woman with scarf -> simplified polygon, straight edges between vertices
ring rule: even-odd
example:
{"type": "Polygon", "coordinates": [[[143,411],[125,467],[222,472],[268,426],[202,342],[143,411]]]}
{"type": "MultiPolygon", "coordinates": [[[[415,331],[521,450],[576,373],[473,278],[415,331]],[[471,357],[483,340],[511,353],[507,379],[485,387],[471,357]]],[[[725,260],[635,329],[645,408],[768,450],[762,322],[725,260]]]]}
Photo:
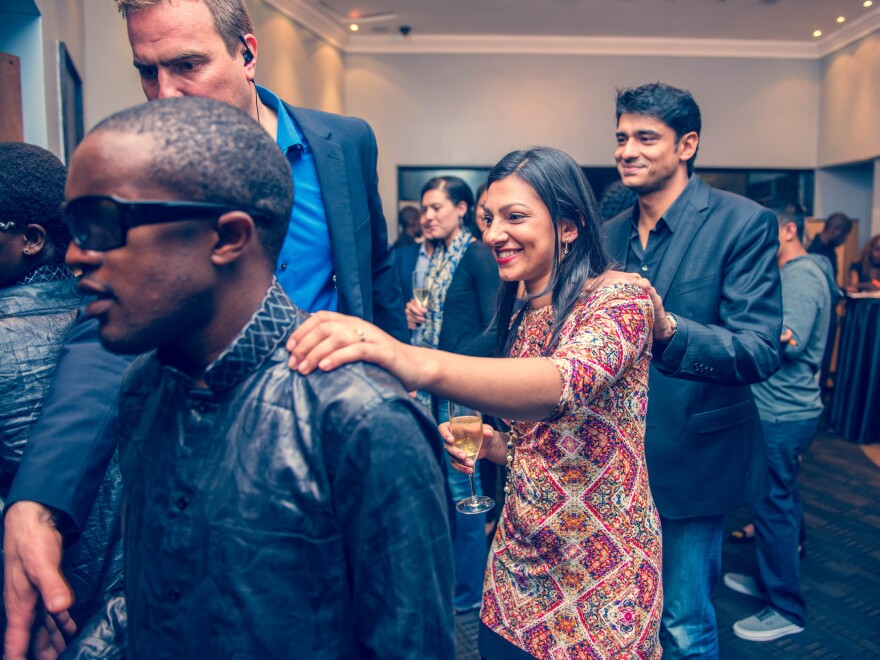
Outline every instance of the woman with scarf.
{"type": "MultiPolygon", "coordinates": [[[[423,236],[434,245],[425,278],[428,290],[428,301],[425,307],[413,298],[405,307],[410,329],[421,328],[420,346],[465,355],[483,357],[493,355],[496,339],[492,324],[500,281],[492,253],[479,239],[480,234],[473,222],[473,195],[468,185],[457,176],[441,176],[430,179],[423,187],[421,194],[423,236]]],[[[458,613],[479,607],[482,599],[483,570],[486,552],[485,515],[456,514],[453,523],[453,543],[456,565],[455,608],[458,613]]],[[[470,495],[469,478],[464,474],[449,468],[447,478],[452,499],[456,502],[470,495]]],[[[440,422],[445,422],[449,414],[447,401],[422,391],[417,397],[429,407],[440,422]]]]}

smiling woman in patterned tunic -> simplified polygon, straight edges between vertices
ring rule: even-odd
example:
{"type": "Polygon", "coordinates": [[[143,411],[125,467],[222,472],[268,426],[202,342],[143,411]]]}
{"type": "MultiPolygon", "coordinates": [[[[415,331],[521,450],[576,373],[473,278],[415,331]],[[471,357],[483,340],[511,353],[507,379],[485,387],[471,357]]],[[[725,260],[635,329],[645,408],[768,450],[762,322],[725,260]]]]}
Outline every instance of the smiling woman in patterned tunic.
{"type": "MultiPolygon", "coordinates": [[[[422,389],[469,404],[510,423],[509,435],[484,427],[485,441],[478,457],[509,465],[507,499],[487,565],[481,614],[480,651],[485,658],[555,658],[660,657],[658,631],[662,604],[660,523],[650,492],[643,452],[653,314],[652,302],[637,283],[639,276],[612,271],[601,240],[594,196],[576,163],[564,153],[546,147],[510,153],[491,170],[484,216],[487,227],[483,240],[494,252],[503,284],[498,313],[499,358],[470,358],[403,345],[363,321],[330,313],[317,313],[290,337],[291,365],[305,373],[360,359],[378,363],[397,375],[409,389],[422,389]],[[526,293],[525,301],[515,299],[520,285],[526,293]]],[[[474,464],[453,447],[447,424],[440,427],[456,469],[470,473],[474,464]]]]}

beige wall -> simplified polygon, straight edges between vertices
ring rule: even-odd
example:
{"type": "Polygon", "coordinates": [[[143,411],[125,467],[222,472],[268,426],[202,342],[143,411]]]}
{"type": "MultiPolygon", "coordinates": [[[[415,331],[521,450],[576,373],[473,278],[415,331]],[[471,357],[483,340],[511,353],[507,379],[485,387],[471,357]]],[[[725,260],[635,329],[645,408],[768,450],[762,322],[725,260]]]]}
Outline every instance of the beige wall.
{"type": "Polygon", "coordinates": [[[398,165],[490,165],[511,149],[540,144],[563,148],[585,166],[612,166],[615,88],[659,80],[690,89],[702,107],[704,127],[698,165],[718,167],[812,168],[816,166],[819,95],[818,64],[814,61],[767,59],[725,59],[664,57],[457,55],[348,55],[346,62],[346,96],[348,113],[368,119],[378,135],[380,165],[380,186],[387,217],[393,217],[398,165]]]}
{"type": "MultiPolygon", "coordinates": [[[[344,111],[343,94],[344,61],[340,52],[259,0],[250,0],[249,4],[259,44],[257,82],[272,89],[283,99],[294,104],[339,113],[344,111]]],[[[86,0],[86,67],[89,77],[85,90],[86,128],[90,127],[111,113],[145,101],[134,67],[124,22],[110,0],[86,0]]]]}
{"type": "Polygon", "coordinates": [[[20,57],[24,140],[48,149],[63,159],[59,79],[59,43],[64,42],[81,78],[85,76],[83,19],[82,12],[83,0],[19,0],[15,2],[0,3],[0,50],[20,57]]]}
{"type": "Polygon", "coordinates": [[[47,112],[47,148],[63,159],[60,110],[59,77],[59,42],[64,42],[80,76],[84,76],[84,39],[82,6],[83,0],[35,0],[42,15],[43,49],[45,77],[44,81],[47,112]]]}
{"type": "Polygon", "coordinates": [[[824,59],[820,64],[821,85],[819,142],[818,161],[822,166],[871,160],[880,156],[880,31],[875,33],[824,59]]]}
{"type": "Polygon", "coordinates": [[[256,0],[250,0],[249,4],[259,45],[257,83],[267,87],[291,104],[336,113],[344,113],[344,58],[338,50],[270,7],[256,0]]]}

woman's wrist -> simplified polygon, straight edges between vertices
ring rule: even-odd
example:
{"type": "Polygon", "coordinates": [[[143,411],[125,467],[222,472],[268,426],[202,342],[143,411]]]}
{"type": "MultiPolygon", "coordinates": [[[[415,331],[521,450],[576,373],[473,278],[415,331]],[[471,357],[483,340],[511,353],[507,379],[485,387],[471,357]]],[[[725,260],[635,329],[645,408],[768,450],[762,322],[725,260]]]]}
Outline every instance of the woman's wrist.
{"type": "Polygon", "coordinates": [[[489,441],[489,446],[484,457],[496,464],[501,465],[506,465],[506,444],[510,435],[503,432],[495,431],[492,437],[489,441]]]}

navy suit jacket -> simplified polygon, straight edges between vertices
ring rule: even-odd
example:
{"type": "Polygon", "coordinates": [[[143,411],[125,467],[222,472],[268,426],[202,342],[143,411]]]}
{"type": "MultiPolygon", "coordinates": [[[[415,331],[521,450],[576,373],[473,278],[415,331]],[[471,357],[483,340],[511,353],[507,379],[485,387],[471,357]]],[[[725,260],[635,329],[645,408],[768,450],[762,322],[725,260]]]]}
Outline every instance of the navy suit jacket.
{"type": "MultiPolygon", "coordinates": [[[[645,448],[652,493],[661,515],[673,519],[719,514],[766,496],[769,485],[760,423],[749,385],[766,379],[778,369],[782,315],[780,279],[776,259],[778,228],[773,213],[744,197],[713,189],[696,176],[690,204],[674,234],[652,282],[667,309],[678,321],[678,329],[668,346],[654,345],[649,381],[649,395],[645,448]]],[[[630,241],[632,209],[609,221],[604,228],[610,254],[620,264],[625,264],[630,241]]]]}
{"type": "Polygon", "coordinates": [[[388,243],[386,223],[378,190],[377,147],[373,131],[365,121],[309,109],[297,108],[284,103],[285,108],[293,118],[311,148],[321,189],[330,237],[335,272],[334,279],[339,298],[339,311],[371,321],[396,338],[407,343],[410,335],[405,320],[403,299],[388,243]]]}

